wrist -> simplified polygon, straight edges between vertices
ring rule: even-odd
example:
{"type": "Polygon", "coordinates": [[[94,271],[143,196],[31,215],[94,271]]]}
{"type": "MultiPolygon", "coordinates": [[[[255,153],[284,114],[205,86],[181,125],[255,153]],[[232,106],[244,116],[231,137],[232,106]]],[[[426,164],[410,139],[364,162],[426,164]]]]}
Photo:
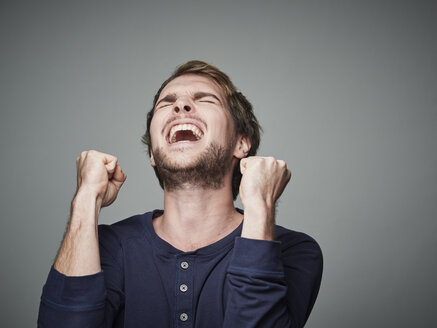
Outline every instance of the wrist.
{"type": "Polygon", "coordinates": [[[242,229],[242,233],[241,237],[253,239],[268,240],[274,240],[275,221],[274,218],[274,209],[267,206],[254,206],[252,207],[244,207],[244,220],[242,229]]]}
{"type": "Polygon", "coordinates": [[[81,187],[77,191],[72,201],[71,206],[71,213],[70,226],[83,226],[83,224],[89,224],[94,227],[97,225],[98,217],[101,210],[102,200],[98,193],[92,189],[81,187]]]}
{"type": "Polygon", "coordinates": [[[91,204],[95,204],[96,206],[101,208],[102,200],[103,198],[98,191],[93,188],[88,187],[84,186],[81,186],[81,187],[77,189],[76,193],[72,201],[72,206],[76,206],[81,204],[85,204],[89,205],[91,204]]]}
{"type": "Polygon", "coordinates": [[[261,197],[257,198],[253,197],[248,201],[243,202],[243,207],[245,215],[247,213],[253,220],[258,219],[264,221],[274,221],[275,211],[275,205],[274,203],[264,199],[261,197]]]}

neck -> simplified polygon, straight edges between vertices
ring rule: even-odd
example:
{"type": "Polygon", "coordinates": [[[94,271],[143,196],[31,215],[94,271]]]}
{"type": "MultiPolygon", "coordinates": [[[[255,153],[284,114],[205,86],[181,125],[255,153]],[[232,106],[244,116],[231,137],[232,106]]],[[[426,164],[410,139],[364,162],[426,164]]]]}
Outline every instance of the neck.
{"type": "Polygon", "coordinates": [[[153,220],[155,230],[158,235],[176,248],[186,252],[195,250],[202,247],[209,245],[221,239],[236,229],[244,217],[234,209],[230,180],[221,189],[204,189],[188,185],[182,186],[180,189],[164,192],[164,214],[160,217],[153,220]]]}

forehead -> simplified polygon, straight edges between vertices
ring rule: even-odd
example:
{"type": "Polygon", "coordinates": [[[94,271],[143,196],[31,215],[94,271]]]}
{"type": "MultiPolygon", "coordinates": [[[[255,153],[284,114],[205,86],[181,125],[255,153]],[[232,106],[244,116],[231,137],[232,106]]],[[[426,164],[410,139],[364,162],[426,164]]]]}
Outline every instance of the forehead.
{"type": "Polygon", "coordinates": [[[225,98],[224,93],[221,87],[214,81],[204,76],[193,74],[187,74],[178,77],[169,82],[160,93],[159,99],[163,98],[168,94],[190,94],[201,91],[206,92],[212,93],[219,97],[224,103],[225,98]]]}

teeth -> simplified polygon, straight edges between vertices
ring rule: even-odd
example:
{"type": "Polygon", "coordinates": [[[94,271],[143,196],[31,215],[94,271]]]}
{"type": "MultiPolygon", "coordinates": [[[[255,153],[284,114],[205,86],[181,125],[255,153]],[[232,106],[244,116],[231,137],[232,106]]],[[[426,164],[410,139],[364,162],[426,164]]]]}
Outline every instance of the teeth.
{"type": "Polygon", "coordinates": [[[169,135],[169,141],[170,143],[174,143],[176,140],[176,132],[179,131],[183,131],[181,130],[188,131],[186,130],[192,131],[195,136],[196,136],[197,140],[202,139],[200,138],[204,135],[202,133],[195,125],[191,124],[180,124],[171,128],[169,135]]]}

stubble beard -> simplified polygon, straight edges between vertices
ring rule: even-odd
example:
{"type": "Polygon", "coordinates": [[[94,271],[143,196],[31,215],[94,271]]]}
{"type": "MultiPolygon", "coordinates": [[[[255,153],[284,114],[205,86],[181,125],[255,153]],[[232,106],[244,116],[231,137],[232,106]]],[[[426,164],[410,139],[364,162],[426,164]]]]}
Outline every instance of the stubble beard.
{"type": "Polygon", "coordinates": [[[228,172],[232,165],[232,154],[234,146],[234,139],[228,146],[224,147],[214,143],[210,144],[206,150],[197,157],[197,159],[188,164],[182,165],[171,160],[168,155],[163,152],[162,149],[155,149],[153,152],[157,170],[166,191],[172,191],[182,189],[187,186],[205,189],[219,189],[224,186],[224,177],[228,172]]]}

